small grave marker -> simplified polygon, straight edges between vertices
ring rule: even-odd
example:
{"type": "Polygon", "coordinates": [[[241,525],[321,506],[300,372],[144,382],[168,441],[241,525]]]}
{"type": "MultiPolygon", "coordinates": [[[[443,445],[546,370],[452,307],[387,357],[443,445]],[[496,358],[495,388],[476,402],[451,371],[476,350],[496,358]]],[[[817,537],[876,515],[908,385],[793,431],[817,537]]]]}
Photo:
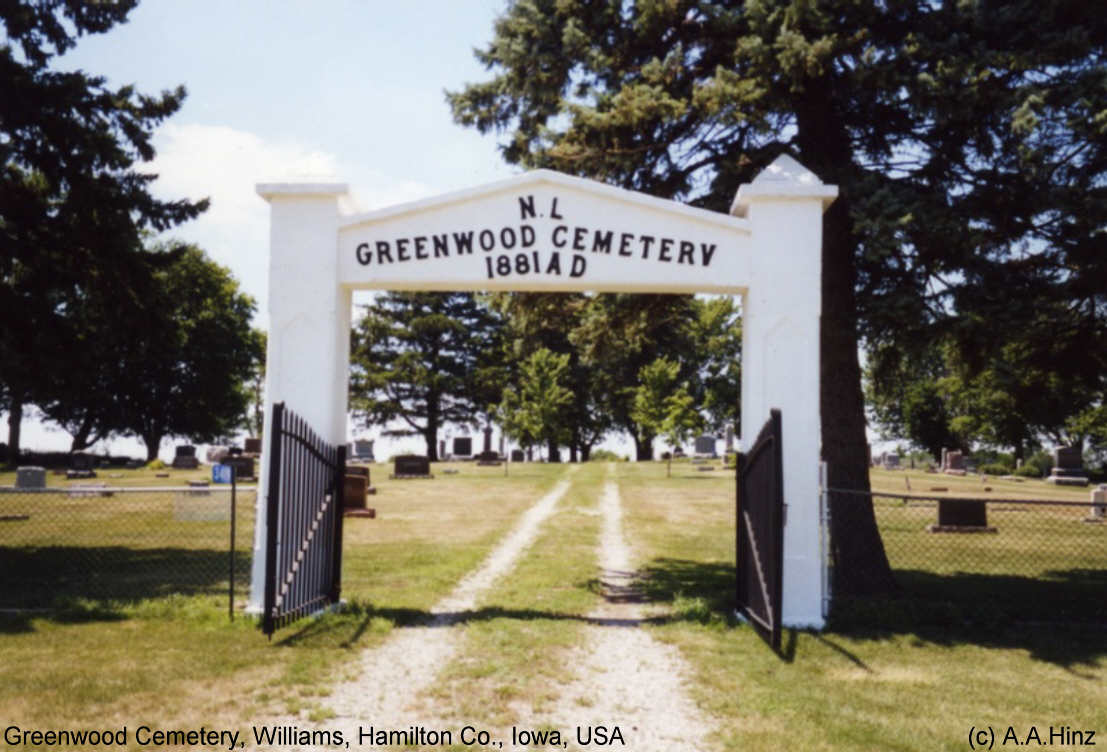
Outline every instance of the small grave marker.
{"type": "Polygon", "coordinates": [[[432,479],[434,475],[430,474],[430,461],[428,457],[423,455],[400,455],[394,458],[394,472],[390,477],[394,479],[432,479]]]}
{"type": "Polygon", "coordinates": [[[1091,506],[1089,515],[1085,520],[1086,522],[1099,523],[1107,522],[1107,485],[1100,485],[1091,491],[1091,506]]]}

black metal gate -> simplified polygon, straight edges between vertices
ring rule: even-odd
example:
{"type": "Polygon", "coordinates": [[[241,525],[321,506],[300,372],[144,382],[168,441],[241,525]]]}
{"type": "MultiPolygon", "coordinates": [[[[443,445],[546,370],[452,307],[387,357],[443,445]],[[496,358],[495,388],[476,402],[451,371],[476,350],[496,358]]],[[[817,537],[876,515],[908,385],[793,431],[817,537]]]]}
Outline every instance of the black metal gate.
{"type": "Polygon", "coordinates": [[[737,607],[740,614],[749,620],[775,651],[780,651],[784,520],[781,430],[781,412],[774,408],[750,451],[737,457],[737,607]]]}
{"type": "Polygon", "coordinates": [[[320,610],[339,599],[342,544],[342,499],[346,446],[333,446],[324,441],[298,416],[281,403],[276,403],[267,429],[270,433],[269,482],[267,493],[267,515],[264,604],[262,630],[268,635],[301,617],[320,610]]]}

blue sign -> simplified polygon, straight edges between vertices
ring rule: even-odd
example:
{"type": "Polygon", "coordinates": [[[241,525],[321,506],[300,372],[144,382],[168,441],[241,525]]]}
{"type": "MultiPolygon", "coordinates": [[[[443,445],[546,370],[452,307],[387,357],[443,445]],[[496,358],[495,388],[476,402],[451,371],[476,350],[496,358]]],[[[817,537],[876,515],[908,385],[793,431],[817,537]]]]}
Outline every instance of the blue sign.
{"type": "Polygon", "coordinates": [[[216,464],[212,466],[212,482],[218,484],[228,484],[232,483],[233,469],[232,465],[220,464],[216,464]]]}

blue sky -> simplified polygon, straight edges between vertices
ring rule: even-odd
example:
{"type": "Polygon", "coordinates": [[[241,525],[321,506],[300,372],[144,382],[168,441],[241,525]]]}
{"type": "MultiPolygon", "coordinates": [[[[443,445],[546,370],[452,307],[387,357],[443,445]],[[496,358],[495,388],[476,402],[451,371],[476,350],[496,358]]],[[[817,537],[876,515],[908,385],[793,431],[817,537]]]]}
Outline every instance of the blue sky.
{"type": "MultiPolygon", "coordinates": [[[[56,60],[57,69],[81,69],[107,77],[112,85],[134,84],[140,92],[152,93],[184,84],[190,93],[182,108],[155,135],[158,158],[145,169],[160,175],[153,191],[164,198],[212,198],[211,210],[168,235],[199,243],[216,261],[230,268],[242,285],[259,303],[258,325],[265,326],[269,207],[253,192],[256,182],[310,178],[348,182],[359,209],[371,209],[501,179],[517,172],[500,160],[494,139],[454,125],[443,92],[489,77],[471,53],[491,40],[494,19],[505,7],[504,0],[419,0],[407,3],[350,0],[310,2],[243,0],[145,0],[132,13],[128,23],[103,34],[83,38],[73,50],[56,60]]],[[[30,419],[24,421],[24,447],[68,449],[69,436],[30,419]]],[[[123,440],[111,442],[111,451],[138,453],[138,442],[123,440]]],[[[162,456],[173,454],[170,441],[162,446],[162,456]]]]}

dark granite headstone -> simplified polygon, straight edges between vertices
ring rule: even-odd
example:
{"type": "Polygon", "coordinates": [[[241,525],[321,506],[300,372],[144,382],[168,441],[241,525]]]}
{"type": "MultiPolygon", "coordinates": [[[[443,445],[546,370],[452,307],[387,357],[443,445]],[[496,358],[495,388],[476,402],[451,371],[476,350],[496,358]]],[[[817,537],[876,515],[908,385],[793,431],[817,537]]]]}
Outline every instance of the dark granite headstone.
{"type": "Polygon", "coordinates": [[[886,469],[898,469],[900,466],[900,457],[896,454],[889,453],[884,455],[883,460],[883,467],[886,469]]]}
{"type": "Polygon", "coordinates": [[[432,478],[430,471],[430,462],[428,456],[418,455],[399,455],[394,458],[394,473],[392,477],[397,479],[420,478],[432,478]]]}
{"type": "Polygon", "coordinates": [[[512,463],[519,462],[525,462],[525,454],[523,450],[519,449],[513,449],[510,454],[510,459],[512,463]]]}
{"type": "Polygon", "coordinates": [[[375,440],[355,440],[353,443],[353,453],[351,457],[369,462],[375,462],[374,449],[375,440]]]}
{"type": "Polygon", "coordinates": [[[344,508],[363,509],[367,507],[367,502],[369,479],[368,474],[350,473],[351,468],[347,466],[347,472],[344,479],[344,489],[343,504],[344,508]]]}
{"type": "Polygon", "coordinates": [[[938,524],[942,526],[977,527],[987,527],[986,502],[960,499],[939,499],[938,524]]]}
{"type": "Polygon", "coordinates": [[[1081,451],[1079,447],[1058,447],[1053,454],[1053,466],[1050,477],[1046,481],[1060,485],[1074,485],[1085,486],[1088,482],[1088,476],[1083,467],[1083,460],[1081,451]]]}
{"type": "Polygon", "coordinates": [[[481,455],[493,454],[491,447],[492,428],[490,426],[483,429],[483,446],[481,455]]]}
{"type": "Polygon", "coordinates": [[[95,458],[90,455],[83,453],[74,453],[70,455],[70,468],[66,472],[67,479],[87,479],[97,477],[94,469],[95,463],[95,458]]]}
{"type": "Polygon", "coordinates": [[[177,445],[175,452],[175,456],[172,462],[172,467],[176,469],[194,469],[199,466],[199,462],[196,456],[196,447],[192,445],[177,445]]]}
{"type": "Polygon", "coordinates": [[[256,471],[255,458],[251,456],[241,455],[236,456],[226,456],[223,460],[223,464],[234,467],[236,480],[252,479],[256,478],[256,471]]]}
{"type": "Polygon", "coordinates": [[[716,457],[716,437],[707,434],[696,437],[694,444],[694,455],[716,457]]]}
{"type": "Polygon", "coordinates": [[[957,475],[966,475],[963,456],[960,451],[950,450],[945,451],[945,464],[943,470],[946,474],[957,475]]]}
{"type": "Polygon", "coordinates": [[[477,465],[493,466],[497,466],[501,464],[501,459],[499,453],[492,451],[485,451],[476,456],[477,465]]]}
{"type": "Polygon", "coordinates": [[[452,453],[454,456],[467,457],[472,455],[472,439],[469,437],[458,437],[453,439],[453,449],[452,453]]]}
{"type": "Polygon", "coordinates": [[[250,437],[244,440],[244,451],[247,453],[256,455],[261,453],[262,449],[262,438],[250,437]]]}

